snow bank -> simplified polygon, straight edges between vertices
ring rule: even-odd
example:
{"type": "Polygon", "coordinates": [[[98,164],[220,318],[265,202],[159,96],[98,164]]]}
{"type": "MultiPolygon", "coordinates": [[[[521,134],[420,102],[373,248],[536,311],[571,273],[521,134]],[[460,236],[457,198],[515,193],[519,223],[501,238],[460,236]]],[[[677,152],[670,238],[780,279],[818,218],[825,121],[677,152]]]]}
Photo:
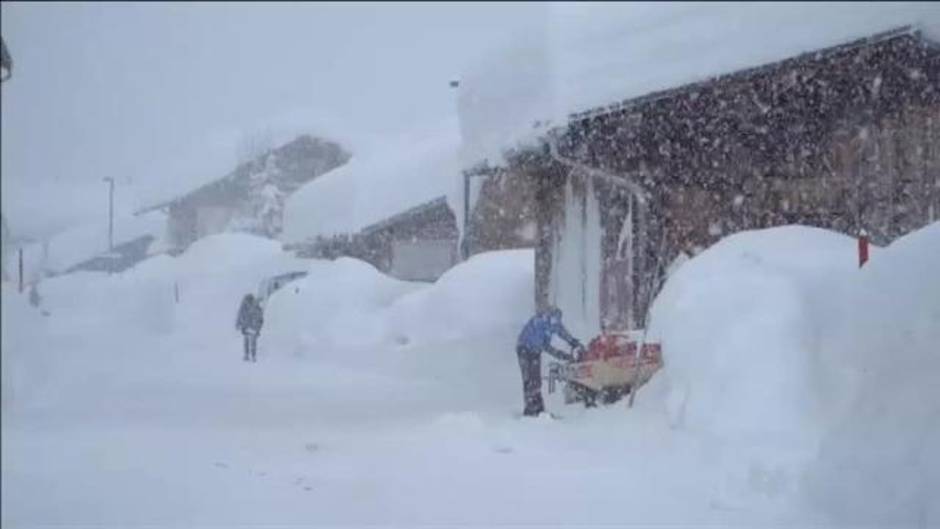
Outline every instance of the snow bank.
{"type": "Polygon", "coordinates": [[[411,343],[429,343],[472,338],[499,332],[517,333],[534,311],[534,255],[532,250],[512,250],[478,254],[448,271],[435,283],[427,288],[410,294],[398,300],[391,308],[388,318],[398,340],[411,343]]]}
{"type": "Polygon", "coordinates": [[[385,334],[385,324],[381,312],[399,296],[419,287],[384,275],[368,263],[350,258],[342,258],[334,261],[315,261],[306,267],[309,276],[291,283],[271,296],[265,307],[266,333],[271,335],[270,340],[265,339],[265,346],[272,348],[275,355],[289,353],[300,356],[321,357],[332,354],[339,348],[380,344],[385,334]]]}
{"type": "Polygon", "coordinates": [[[247,293],[255,293],[261,280],[274,275],[307,268],[307,263],[284,253],[276,241],[241,233],[227,233],[204,238],[191,245],[188,250],[177,258],[164,255],[151,258],[122,273],[111,276],[103,273],[83,272],[47,279],[42,284],[43,307],[49,311],[57,322],[68,321],[71,331],[77,328],[85,332],[96,331],[120,341],[129,336],[161,337],[188,340],[187,346],[213,346],[233,335],[235,318],[241,299],[247,293]],[[89,311],[88,305],[93,302],[98,307],[89,311]]]}
{"type": "Polygon", "coordinates": [[[456,123],[449,121],[436,130],[398,139],[370,151],[356,152],[348,163],[310,182],[289,197],[285,206],[283,239],[287,241],[299,241],[319,235],[327,236],[344,233],[354,233],[369,225],[441,196],[447,196],[451,205],[460,201],[455,199],[459,190],[460,170],[457,160],[459,139],[456,123]]]}
{"type": "Polygon", "coordinates": [[[651,334],[662,340],[666,365],[640,397],[646,410],[664,409],[673,427],[693,433],[716,455],[741,443],[759,464],[723,464],[721,475],[747,484],[751,473],[775,468],[779,479],[838,524],[914,525],[929,526],[940,520],[940,461],[934,449],[940,439],[940,285],[940,223],[936,223],[874,252],[867,266],[857,269],[855,239],[817,229],[794,226],[732,234],[683,265],[669,280],[653,306],[651,334]]]}
{"type": "Polygon", "coordinates": [[[414,347],[517,331],[533,311],[533,255],[531,249],[480,254],[448,271],[435,283],[430,285],[400,281],[384,275],[367,263],[347,258],[330,261],[314,261],[308,269],[308,276],[273,295],[266,306],[266,317],[271,334],[284,341],[276,347],[300,354],[317,355],[343,348],[405,346],[414,347]]]}
{"type": "Polygon", "coordinates": [[[670,387],[668,401],[672,422],[694,429],[725,435],[764,435],[770,432],[800,433],[811,427],[816,419],[815,388],[809,375],[816,350],[814,330],[823,323],[815,319],[825,298],[815,295],[814,286],[834,284],[840,277],[856,272],[855,242],[851,238],[820,229],[793,226],[735,234],[724,239],[682,266],[669,280],[653,306],[650,334],[661,337],[667,362],[664,373],[670,387]]]}
{"type": "Polygon", "coordinates": [[[940,394],[940,221],[898,240],[874,256],[859,274],[845,300],[846,314],[825,341],[824,351],[841,376],[851,380],[843,397],[844,411],[828,424],[820,453],[808,476],[809,491],[815,502],[844,524],[906,525],[926,527],[940,525],[940,394]]]}

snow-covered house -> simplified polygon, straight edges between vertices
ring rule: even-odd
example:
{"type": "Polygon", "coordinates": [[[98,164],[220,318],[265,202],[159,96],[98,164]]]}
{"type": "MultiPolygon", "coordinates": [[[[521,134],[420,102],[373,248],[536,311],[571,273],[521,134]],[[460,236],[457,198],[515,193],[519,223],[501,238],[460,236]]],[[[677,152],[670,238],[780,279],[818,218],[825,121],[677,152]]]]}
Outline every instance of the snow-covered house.
{"type": "Polygon", "coordinates": [[[329,258],[348,256],[366,261],[389,275],[408,280],[433,281],[458,261],[459,218],[453,207],[459,176],[457,157],[459,142],[456,125],[448,122],[441,127],[409,137],[402,136],[371,150],[365,149],[345,165],[304,186],[287,201],[284,233],[285,247],[302,257],[329,258]]]}
{"type": "Polygon", "coordinates": [[[302,135],[283,146],[270,150],[253,160],[244,163],[222,178],[204,185],[184,195],[138,210],[138,214],[158,209],[168,211],[167,241],[173,251],[181,251],[200,238],[225,231],[245,231],[272,238],[276,237],[282,232],[284,203],[289,196],[305,184],[348,161],[351,156],[339,144],[307,135],[302,135]]]}
{"type": "MultiPolygon", "coordinates": [[[[106,219],[76,225],[43,240],[22,244],[24,282],[28,284],[40,281],[46,277],[78,271],[119,272],[128,268],[149,257],[167,251],[164,239],[165,216],[159,212],[151,212],[144,215],[119,215],[115,217],[113,227],[114,248],[109,251],[109,227],[106,219]]],[[[17,273],[15,269],[7,273],[17,273]]],[[[8,260],[12,260],[8,253],[8,260]]]]}
{"type": "MultiPolygon", "coordinates": [[[[940,217],[940,46],[916,30],[906,27],[740,69],[722,70],[696,82],[682,83],[568,115],[567,122],[542,135],[533,148],[505,156],[508,168],[534,176],[540,184],[537,193],[538,245],[536,255],[536,295],[538,304],[556,303],[588,333],[608,327],[638,327],[664,270],[677,258],[694,253],[732,232],[794,223],[818,226],[854,235],[864,228],[876,243],[884,243],[940,217]]],[[[694,44],[696,34],[682,36],[694,44]]],[[[636,87],[624,85],[628,95],[636,87]]]]}
{"type": "Polygon", "coordinates": [[[156,240],[156,236],[152,234],[146,234],[115,245],[111,251],[102,253],[89,258],[67,268],[63,273],[70,273],[80,271],[103,272],[121,272],[137,264],[153,254],[152,249],[156,240]]]}
{"type": "Polygon", "coordinates": [[[458,244],[459,235],[455,214],[447,203],[446,196],[441,196],[368,226],[353,234],[343,234],[330,237],[319,237],[298,244],[288,245],[288,249],[296,252],[298,257],[334,259],[345,256],[364,260],[390,276],[405,280],[420,281],[434,281],[459,261],[458,244]]]}

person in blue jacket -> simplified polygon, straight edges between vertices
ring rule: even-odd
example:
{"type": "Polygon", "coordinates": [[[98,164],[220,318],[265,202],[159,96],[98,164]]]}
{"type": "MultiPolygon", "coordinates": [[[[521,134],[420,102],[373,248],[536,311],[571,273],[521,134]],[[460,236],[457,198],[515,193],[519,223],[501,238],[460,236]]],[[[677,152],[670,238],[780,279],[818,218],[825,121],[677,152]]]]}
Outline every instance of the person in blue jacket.
{"type": "Polygon", "coordinates": [[[551,307],[539,312],[528,321],[522,330],[518,338],[516,351],[522,375],[524,400],[524,416],[536,416],[544,411],[544,404],[541,393],[541,353],[547,353],[563,361],[571,362],[576,360],[575,356],[564,352],[552,346],[551,341],[553,336],[558,336],[568,343],[573,349],[582,349],[582,344],[566,330],[561,321],[562,311],[556,307],[551,307]]]}

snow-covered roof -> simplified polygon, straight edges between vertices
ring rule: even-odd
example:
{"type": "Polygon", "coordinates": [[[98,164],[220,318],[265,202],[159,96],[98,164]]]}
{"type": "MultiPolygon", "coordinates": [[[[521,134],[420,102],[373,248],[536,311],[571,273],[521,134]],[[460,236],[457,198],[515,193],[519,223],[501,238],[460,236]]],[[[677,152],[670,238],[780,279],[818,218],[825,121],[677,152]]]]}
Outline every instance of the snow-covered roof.
{"type": "Polygon", "coordinates": [[[137,211],[141,214],[198,196],[221,192],[225,189],[242,188],[262,188],[265,183],[273,184],[286,192],[291,192],[305,182],[345,162],[350,156],[338,143],[306,134],[302,134],[278,147],[267,151],[259,155],[254,159],[240,164],[233,170],[222,177],[196,187],[178,195],[158,201],[137,211]]]}
{"type": "Polygon", "coordinates": [[[461,158],[464,168],[487,158],[496,159],[502,150],[537,134],[532,125],[535,121],[563,123],[570,114],[747,68],[754,67],[894,29],[909,24],[935,40],[940,33],[940,4],[932,3],[772,3],[551,3],[545,31],[512,48],[507,48],[463,76],[459,101],[464,140],[461,158]]]}
{"type": "Polygon", "coordinates": [[[457,157],[460,140],[456,123],[448,121],[439,128],[412,136],[392,139],[386,144],[367,152],[355,153],[350,161],[307,184],[290,196],[285,206],[283,241],[297,242],[320,235],[326,236],[344,233],[355,233],[368,226],[444,195],[449,197],[451,204],[459,189],[460,173],[457,157]]]}
{"type": "MultiPolygon", "coordinates": [[[[24,249],[24,265],[28,279],[44,270],[61,272],[77,264],[108,251],[108,220],[77,225],[54,236],[46,244],[36,243],[24,249]]],[[[161,247],[161,243],[165,229],[165,215],[156,211],[142,215],[127,215],[119,216],[114,219],[114,246],[148,235],[153,236],[156,240],[151,246],[151,250],[161,247]]]]}

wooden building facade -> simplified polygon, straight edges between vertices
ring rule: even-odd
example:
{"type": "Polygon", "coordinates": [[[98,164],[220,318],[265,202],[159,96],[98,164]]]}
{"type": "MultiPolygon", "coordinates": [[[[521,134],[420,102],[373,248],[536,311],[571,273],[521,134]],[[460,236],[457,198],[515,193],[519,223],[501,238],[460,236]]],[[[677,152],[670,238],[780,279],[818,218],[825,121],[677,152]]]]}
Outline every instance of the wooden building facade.
{"type": "Polygon", "coordinates": [[[459,235],[455,215],[443,196],[404,211],[367,227],[353,234],[342,234],[330,237],[318,237],[308,241],[284,246],[286,250],[295,252],[298,257],[306,258],[335,259],[339,257],[351,257],[368,262],[384,273],[399,279],[414,281],[434,281],[459,261],[458,246],[459,235]]]}
{"type": "Polygon", "coordinates": [[[555,304],[592,328],[638,328],[668,265],[683,254],[692,255],[733,232],[791,224],[815,226],[853,235],[865,229],[875,244],[883,244],[940,218],[940,46],[909,27],[570,116],[568,124],[550,134],[541,150],[510,154],[509,169],[530,174],[538,181],[537,204],[536,300],[538,305],[555,304]]]}

